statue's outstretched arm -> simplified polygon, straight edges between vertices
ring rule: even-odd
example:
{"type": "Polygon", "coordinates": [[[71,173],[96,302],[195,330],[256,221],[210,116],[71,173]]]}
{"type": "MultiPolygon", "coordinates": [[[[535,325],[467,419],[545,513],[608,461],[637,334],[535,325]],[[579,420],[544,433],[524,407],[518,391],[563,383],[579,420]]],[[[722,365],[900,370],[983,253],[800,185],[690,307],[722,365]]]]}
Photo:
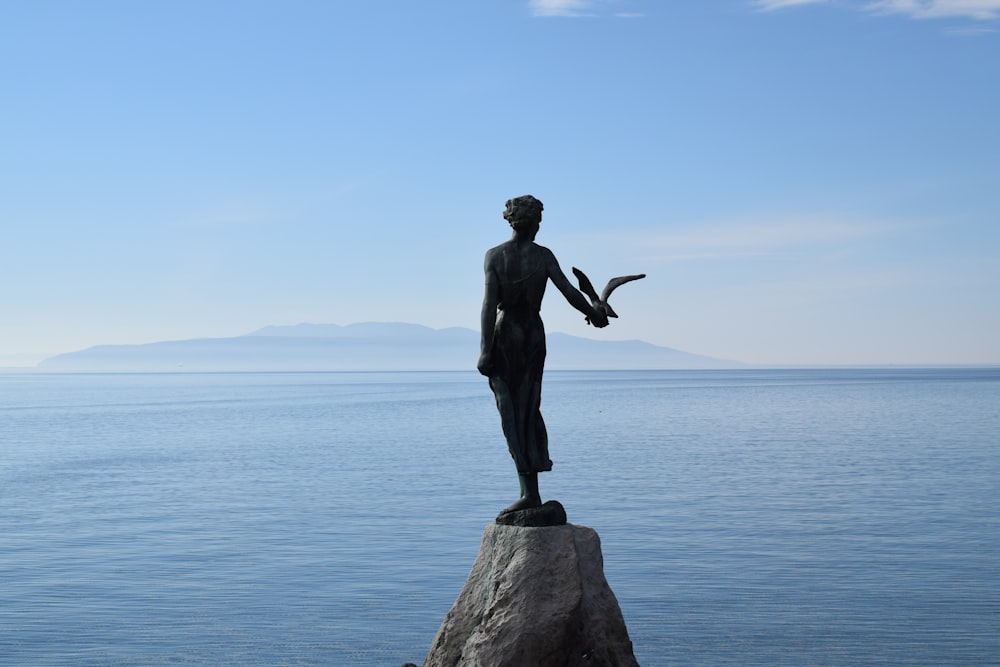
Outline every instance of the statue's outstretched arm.
{"type": "Polygon", "coordinates": [[[583,294],[572,285],[559,266],[555,256],[549,250],[545,249],[546,265],[549,278],[570,304],[579,311],[584,314],[588,322],[599,328],[607,326],[608,320],[605,314],[597,310],[583,294]]]}

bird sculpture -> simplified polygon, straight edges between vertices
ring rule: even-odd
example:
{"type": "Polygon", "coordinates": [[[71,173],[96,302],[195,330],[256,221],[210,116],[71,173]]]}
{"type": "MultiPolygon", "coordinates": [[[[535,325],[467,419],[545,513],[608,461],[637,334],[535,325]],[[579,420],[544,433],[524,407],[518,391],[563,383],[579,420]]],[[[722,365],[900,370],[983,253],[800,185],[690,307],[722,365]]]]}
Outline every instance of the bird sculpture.
{"type": "MultiPolygon", "coordinates": [[[[618,287],[623,284],[646,277],[646,274],[640,274],[617,277],[610,279],[599,297],[592,284],[586,275],[580,270],[573,266],[572,271],[578,280],[581,291],[591,299],[592,304],[596,310],[603,312],[609,318],[619,318],[608,302],[611,293],[618,287]]],[[[589,318],[587,320],[589,324],[589,318]]]]}

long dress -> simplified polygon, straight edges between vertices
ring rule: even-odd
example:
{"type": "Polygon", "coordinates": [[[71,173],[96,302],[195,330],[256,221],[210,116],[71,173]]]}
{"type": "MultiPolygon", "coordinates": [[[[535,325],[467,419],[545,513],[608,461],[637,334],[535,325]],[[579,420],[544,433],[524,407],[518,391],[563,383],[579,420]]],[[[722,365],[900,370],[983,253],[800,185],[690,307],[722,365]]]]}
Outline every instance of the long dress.
{"type": "Polygon", "coordinates": [[[494,372],[490,379],[490,384],[495,396],[509,450],[519,473],[526,474],[552,470],[552,462],[549,458],[547,433],[540,409],[543,368],[546,354],[545,331],[539,312],[541,298],[547,279],[543,264],[522,268],[515,252],[503,252],[500,266],[496,267],[499,284],[500,304],[494,331],[492,350],[494,372]]]}

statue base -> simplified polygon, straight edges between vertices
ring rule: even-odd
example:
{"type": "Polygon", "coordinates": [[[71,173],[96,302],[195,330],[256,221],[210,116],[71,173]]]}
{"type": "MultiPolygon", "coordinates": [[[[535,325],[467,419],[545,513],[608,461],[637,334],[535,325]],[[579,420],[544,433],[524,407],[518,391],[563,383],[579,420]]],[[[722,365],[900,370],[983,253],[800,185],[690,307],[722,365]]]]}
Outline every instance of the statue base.
{"type": "Polygon", "coordinates": [[[558,501],[549,500],[540,507],[509,511],[505,510],[498,515],[495,520],[497,524],[526,527],[543,527],[567,525],[567,515],[563,506],[558,501]]]}
{"type": "Polygon", "coordinates": [[[486,526],[479,553],[465,586],[440,627],[423,667],[591,667],[595,666],[638,667],[620,608],[605,578],[599,537],[593,529],[572,524],[537,528],[492,523],[486,526]]]}

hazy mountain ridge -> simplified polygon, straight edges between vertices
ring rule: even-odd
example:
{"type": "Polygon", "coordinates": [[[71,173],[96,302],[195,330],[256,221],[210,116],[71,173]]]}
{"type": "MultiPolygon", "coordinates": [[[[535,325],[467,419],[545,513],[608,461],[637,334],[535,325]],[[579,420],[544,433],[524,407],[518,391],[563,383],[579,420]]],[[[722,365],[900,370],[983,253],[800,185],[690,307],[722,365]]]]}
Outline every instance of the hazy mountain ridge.
{"type": "MultiPolygon", "coordinates": [[[[304,323],[297,325],[266,327],[241,336],[157,342],[139,345],[104,345],[55,356],[40,362],[36,368],[47,371],[107,372],[246,371],[373,371],[474,370],[479,353],[479,332],[459,327],[436,329],[408,323],[364,323],[345,325],[304,323]]],[[[744,364],[692,354],[636,340],[622,341],[600,341],[558,333],[549,333],[546,369],[554,370],[612,370],[736,368],[744,364]]]]}
{"type": "Polygon", "coordinates": [[[271,325],[249,333],[244,337],[255,336],[296,338],[335,338],[342,339],[430,341],[438,341],[447,339],[464,340],[472,330],[459,327],[436,329],[417,324],[397,323],[366,322],[346,325],[304,323],[296,325],[271,325]]]}

